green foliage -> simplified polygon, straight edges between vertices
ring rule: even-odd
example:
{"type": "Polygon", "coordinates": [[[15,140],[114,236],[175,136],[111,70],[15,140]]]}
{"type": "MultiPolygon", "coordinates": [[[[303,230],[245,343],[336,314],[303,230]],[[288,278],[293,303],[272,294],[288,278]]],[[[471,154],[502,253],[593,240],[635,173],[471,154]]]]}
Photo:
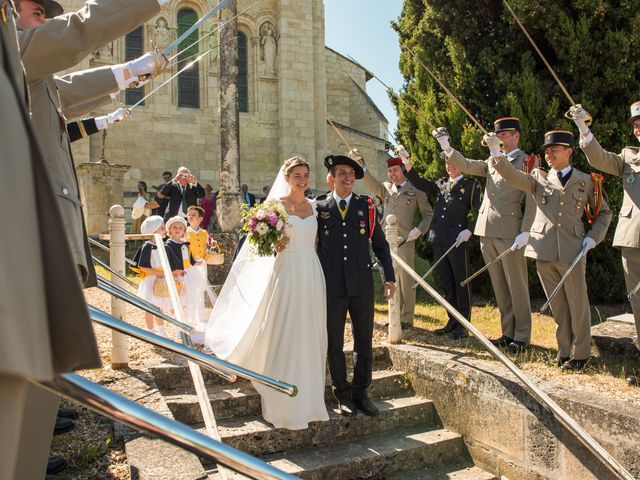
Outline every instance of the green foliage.
{"type": "MultiPolygon", "coordinates": [[[[453,146],[472,158],[485,158],[489,153],[480,143],[481,133],[412,56],[407,47],[413,50],[488,131],[492,130],[493,120],[506,115],[519,116],[522,126],[521,147],[528,152],[539,152],[544,132],[556,128],[570,129],[577,135],[577,128],[563,116],[570,104],[503,4],[494,0],[405,0],[401,16],[393,25],[398,33],[402,51],[400,67],[406,81],[400,99],[393,98],[399,114],[398,136],[413,154],[416,170],[430,177],[444,174],[444,167],[438,156],[440,148],[430,134],[433,127],[444,126],[450,131],[453,146]],[[404,102],[410,103],[421,112],[418,118],[404,102]]],[[[510,4],[575,101],[582,104],[594,117],[592,131],[606,149],[617,152],[625,145],[636,143],[626,118],[630,104],[640,97],[640,21],[640,2],[633,0],[508,0],[510,4]]],[[[605,242],[589,254],[588,279],[591,300],[601,302],[624,301],[625,292],[619,251],[610,246],[616,222],[615,217],[605,242]]],[[[614,215],[618,213],[622,197],[621,179],[605,176],[605,186],[614,215]]],[[[591,171],[581,150],[576,149],[572,162],[580,170],[591,171]]],[[[532,275],[529,281],[539,293],[537,278],[532,275]]]]}

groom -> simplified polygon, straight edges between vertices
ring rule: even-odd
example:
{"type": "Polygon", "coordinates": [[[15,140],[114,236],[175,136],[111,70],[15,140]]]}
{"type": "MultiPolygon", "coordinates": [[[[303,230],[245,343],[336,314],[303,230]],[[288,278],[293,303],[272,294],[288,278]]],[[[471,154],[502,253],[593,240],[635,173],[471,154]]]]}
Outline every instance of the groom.
{"type": "Polygon", "coordinates": [[[335,395],[339,403],[340,413],[347,416],[354,415],[357,409],[370,416],[378,415],[378,409],[366,394],[371,381],[372,369],[372,342],[374,311],[374,294],[371,258],[369,252],[370,239],[373,250],[383,267],[385,276],[384,289],[385,297],[390,298],[395,292],[395,280],[389,246],[374,213],[370,217],[369,198],[352,193],[354,182],[364,176],[363,168],[354,160],[345,156],[336,155],[326,157],[324,162],[333,183],[333,191],[317,198],[318,230],[318,255],[325,275],[327,296],[328,361],[335,395]],[[351,385],[347,380],[346,363],[343,351],[344,341],[344,330],[347,312],[350,316],[354,341],[354,373],[351,385]]]}

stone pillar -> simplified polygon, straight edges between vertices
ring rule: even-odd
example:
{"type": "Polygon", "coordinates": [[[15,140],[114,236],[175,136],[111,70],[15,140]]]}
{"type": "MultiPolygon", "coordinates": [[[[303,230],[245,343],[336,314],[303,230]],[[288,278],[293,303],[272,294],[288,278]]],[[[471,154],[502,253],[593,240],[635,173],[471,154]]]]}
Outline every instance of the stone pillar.
{"type": "MultiPolygon", "coordinates": [[[[323,0],[313,0],[313,27],[314,49],[314,62],[313,66],[314,76],[314,89],[315,103],[321,104],[322,108],[314,107],[315,116],[314,120],[315,126],[315,159],[309,158],[313,168],[313,172],[321,173],[326,171],[324,167],[324,157],[330,153],[338,153],[336,152],[328,152],[327,148],[327,121],[325,113],[328,111],[327,105],[326,82],[326,66],[325,57],[326,53],[325,40],[325,29],[324,6],[323,0]]],[[[325,180],[326,176],[323,174],[316,174],[314,183],[317,190],[322,191],[326,190],[325,180]]]]}
{"type": "Polygon", "coordinates": [[[108,213],[111,205],[123,205],[123,177],[130,167],[126,165],[117,165],[105,163],[83,163],[76,166],[81,200],[83,204],[83,209],[88,235],[92,236],[107,232],[108,225],[108,213]]]}
{"type": "MultiPolygon", "coordinates": [[[[238,48],[237,35],[237,21],[233,20],[220,30],[220,46],[218,92],[219,125],[220,137],[220,191],[217,201],[217,208],[216,212],[219,223],[223,231],[232,231],[237,229],[241,226],[240,207],[241,203],[239,189],[240,182],[239,115],[237,104],[237,52],[238,48]]],[[[237,0],[228,0],[220,15],[220,23],[224,23],[237,14],[237,0]]]]}
{"type": "MultiPolygon", "coordinates": [[[[113,205],[109,210],[109,214],[110,218],[108,222],[110,239],[110,267],[115,271],[121,274],[125,275],[125,227],[124,208],[120,205],[113,205]]],[[[115,369],[128,368],[127,337],[123,334],[112,330],[111,366],[115,369]]],[[[112,296],[111,301],[111,314],[115,317],[126,322],[126,304],[112,296]]],[[[123,280],[112,274],[112,282],[124,288],[128,287],[123,280]]]]}
{"type": "MultiPolygon", "coordinates": [[[[388,301],[388,327],[389,343],[394,344],[400,343],[402,339],[401,318],[401,309],[399,299],[399,293],[396,289],[395,295],[388,301]]],[[[395,215],[391,214],[386,217],[385,224],[385,234],[391,250],[392,251],[397,254],[400,238],[397,223],[397,219],[395,215]]]]}

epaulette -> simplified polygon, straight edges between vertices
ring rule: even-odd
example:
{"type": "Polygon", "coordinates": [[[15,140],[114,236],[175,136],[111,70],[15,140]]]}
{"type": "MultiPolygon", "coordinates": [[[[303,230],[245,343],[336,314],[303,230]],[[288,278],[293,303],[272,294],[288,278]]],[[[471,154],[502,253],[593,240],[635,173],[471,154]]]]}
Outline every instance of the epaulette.
{"type": "Polygon", "coordinates": [[[331,193],[332,192],[327,192],[329,193],[326,193],[317,197],[316,196],[316,201],[321,200],[326,200],[331,193]]]}

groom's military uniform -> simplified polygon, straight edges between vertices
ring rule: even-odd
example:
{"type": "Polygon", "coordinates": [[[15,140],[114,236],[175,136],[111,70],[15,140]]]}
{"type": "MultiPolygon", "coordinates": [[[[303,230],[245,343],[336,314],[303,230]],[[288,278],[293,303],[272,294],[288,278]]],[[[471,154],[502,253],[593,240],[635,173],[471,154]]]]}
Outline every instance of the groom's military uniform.
{"type": "MultiPolygon", "coordinates": [[[[340,198],[333,192],[317,198],[318,230],[318,255],[325,275],[327,294],[328,359],[335,395],[340,400],[363,399],[371,382],[372,362],[372,341],[374,310],[374,289],[371,258],[369,251],[369,243],[385,272],[385,281],[394,282],[395,278],[389,246],[375,214],[371,225],[368,197],[352,194],[345,200],[346,208],[339,209],[340,198]],[[352,384],[347,381],[346,363],[343,351],[344,343],[344,330],[347,312],[350,316],[354,341],[354,372],[352,384]]],[[[332,158],[348,158],[344,157],[327,157],[325,164],[332,158]]]]}

